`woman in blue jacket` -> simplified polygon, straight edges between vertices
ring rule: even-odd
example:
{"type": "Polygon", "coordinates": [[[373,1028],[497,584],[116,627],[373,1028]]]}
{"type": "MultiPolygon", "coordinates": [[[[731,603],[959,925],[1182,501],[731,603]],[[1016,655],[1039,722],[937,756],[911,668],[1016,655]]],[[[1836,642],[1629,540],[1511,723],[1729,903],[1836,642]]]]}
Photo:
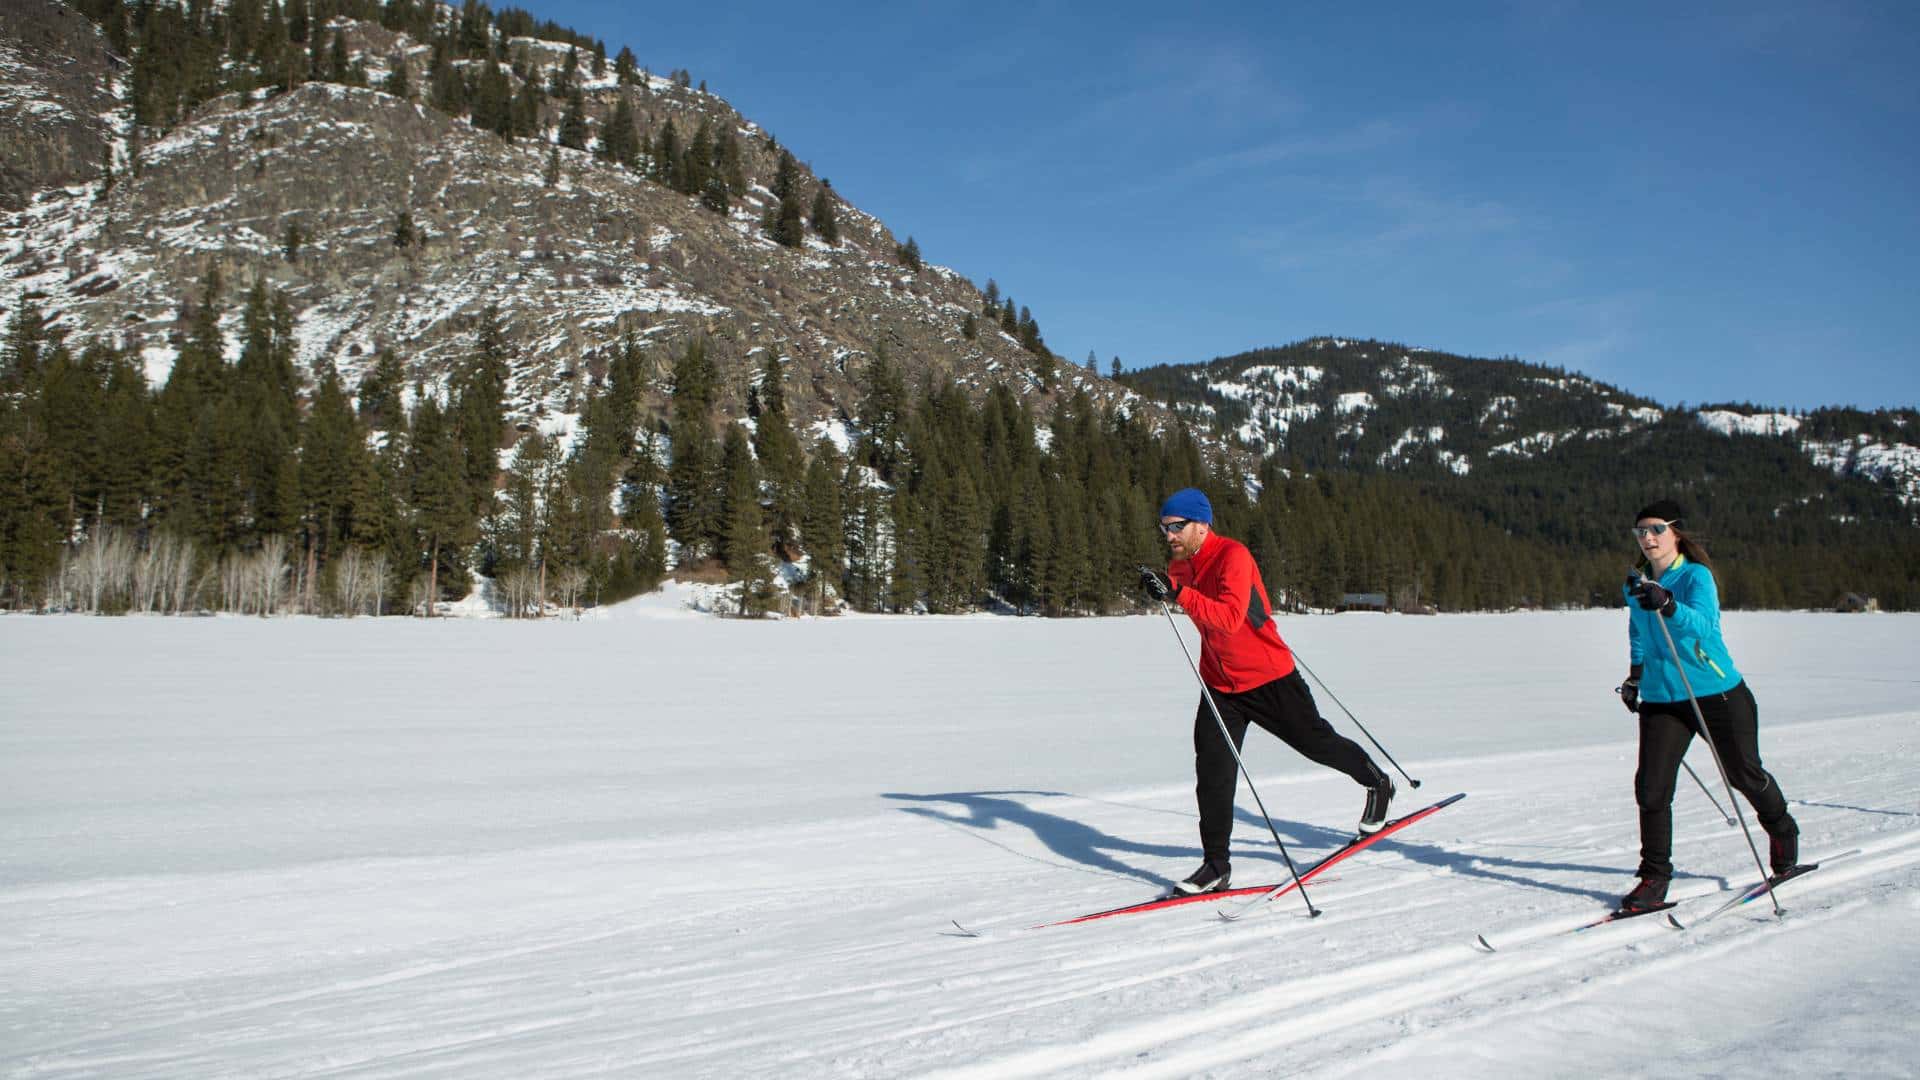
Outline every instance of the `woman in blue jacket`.
{"type": "Polygon", "coordinates": [[[1718,591],[1703,547],[1679,527],[1685,515],[1675,502],[1663,499],[1638,512],[1632,531],[1644,559],[1643,577],[1627,587],[1631,669],[1620,691],[1627,708],[1638,714],[1640,733],[1635,792],[1639,810],[1642,849],[1638,885],[1622,900],[1622,909],[1644,908],[1663,902],[1672,874],[1672,808],[1678,768],[1698,727],[1687,692],[1690,685],[1730,784],[1747,798],[1770,839],[1770,865],[1776,875],[1793,868],[1798,857],[1798,830],[1776,781],[1762,766],[1757,739],[1757,703],[1730,657],[1721,635],[1718,591]]]}

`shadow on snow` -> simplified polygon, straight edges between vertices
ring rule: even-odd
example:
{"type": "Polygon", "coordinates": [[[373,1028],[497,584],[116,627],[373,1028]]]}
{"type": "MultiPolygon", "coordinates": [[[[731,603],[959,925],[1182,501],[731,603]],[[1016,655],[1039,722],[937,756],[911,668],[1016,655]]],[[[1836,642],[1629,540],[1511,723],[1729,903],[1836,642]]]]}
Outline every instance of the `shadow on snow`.
{"type": "MultiPolygon", "coordinates": [[[[1129,862],[1124,856],[1171,859],[1199,857],[1195,846],[1144,843],[1119,837],[1072,818],[1031,806],[1022,798],[1081,798],[1063,791],[1003,790],[922,794],[882,792],[885,799],[917,804],[902,807],[903,812],[937,821],[968,832],[1017,856],[1054,865],[1058,864],[986,835],[1005,826],[1026,830],[1053,855],[1087,871],[1138,880],[1162,888],[1172,886],[1173,880],[1129,862]]],[[[1617,900],[1618,892],[1574,887],[1539,876],[1544,873],[1627,874],[1628,867],[1517,859],[1449,850],[1435,845],[1388,838],[1374,846],[1392,851],[1413,862],[1456,875],[1612,903],[1617,900]]],[[[1321,855],[1347,843],[1353,833],[1294,821],[1273,821],[1298,866],[1304,869],[1321,855]]],[[[1256,814],[1236,806],[1236,823],[1257,833],[1257,838],[1237,840],[1236,865],[1257,862],[1268,865],[1271,880],[1282,880],[1285,870],[1279,850],[1264,846],[1269,837],[1264,821],[1256,814]]],[[[1680,873],[1677,879],[1696,878],[1727,884],[1723,877],[1680,873]]]]}

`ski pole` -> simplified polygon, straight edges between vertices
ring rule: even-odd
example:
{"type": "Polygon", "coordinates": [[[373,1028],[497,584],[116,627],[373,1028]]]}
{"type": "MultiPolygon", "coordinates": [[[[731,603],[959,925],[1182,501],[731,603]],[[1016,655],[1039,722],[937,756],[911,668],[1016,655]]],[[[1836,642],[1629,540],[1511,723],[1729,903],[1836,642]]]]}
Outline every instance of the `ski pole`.
{"type": "MultiPolygon", "coordinates": [[[[1720,814],[1728,827],[1733,827],[1736,823],[1734,817],[1726,812],[1720,805],[1717,799],[1697,773],[1683,757],[1681,764],[1720,814]]],[[[1624,686],[1614,688],[1617,694],[1624,692],[1624,686]]]]}
{"type": "MultiPolygon", "coordinates": [[[[1762,859],[1730,783],[1730,779],[1707,726],[1703,713],[1680,660],[1677,646],[1667,625],[1665,616],[1655,612],[1671,658],[1685,690],[1700,733],[1708,747],[1728,793],[1729,799],[1766,888],[1776,918],[1784,914],[1774,893],[1771,872],[1762,859]]],[[[1644,579],[1636,569],[1629,577],[1629,586],[1637,585],[1644,579]]]]}
{"type": "Polygon", "coordinates": [[[1245,778],[1250,791],[1294,881],[1296,887],[1307,907],[1311,918],[1321,913],[1312,903],[1296,868],[1269,815],[1219,710],[1179,630],[1166,600],[1162,599],[1161,604],[1163,611],[1202,690],[1203,697],[1240,772],[1245,778]]]}
{"type": "Polygon", "coordinates": [[[1421,785],[1421,781],[1410,776],[1384,747],[1372,736],[1370,732],[1338,698],[1322,679],[1305,662],[1296,649],[1292,652],[1296,664],[1309,675],[1392,765],[1417,790],[1421,785]]]}
{"type": "Polygon", "coordinates": [[[1683,758],[1681,764],[1686,770],[1721,815],[1729,828],[1736,824],[1734,817],[1726,812],[1720,805],[1717,799],[1691,766],[1683,758]]]}

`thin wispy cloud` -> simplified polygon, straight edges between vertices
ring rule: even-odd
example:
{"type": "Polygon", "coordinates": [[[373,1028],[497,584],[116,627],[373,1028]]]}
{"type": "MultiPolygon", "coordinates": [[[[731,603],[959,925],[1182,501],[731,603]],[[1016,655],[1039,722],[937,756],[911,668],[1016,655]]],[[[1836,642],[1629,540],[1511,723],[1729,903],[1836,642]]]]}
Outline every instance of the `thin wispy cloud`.
{"type": "Polygon", "coordinates": [[[1263,169],[1282,163],[1311,159],[1351,157],[1403,144],[1410,138],[1409,128],[1397,119],[1373,120],[1350,130],[1289,135],[1275,138],[1253,146],[1203,157],[1172,171],[1165,179],[1168,184],[1182,184],[1247,170],[1263,169]]]}

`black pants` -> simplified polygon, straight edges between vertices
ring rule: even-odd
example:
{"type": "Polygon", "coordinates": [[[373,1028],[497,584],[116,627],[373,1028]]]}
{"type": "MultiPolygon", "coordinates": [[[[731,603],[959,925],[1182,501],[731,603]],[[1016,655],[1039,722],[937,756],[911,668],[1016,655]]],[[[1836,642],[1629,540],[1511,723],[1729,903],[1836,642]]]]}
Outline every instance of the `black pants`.
{"type": "MultiPolygon", "coordinates": [[[[1697,729],[1690,703],[1640,703],[1640,738],[1635,793],[1639,809],[1642,847],[1639,875],[1672,877],[1672,806],[1679,767],[1697,729]]],[[[1759,823],[1770,833],[1798,833],[1778,784],[1762,766],[1757,743],[1757,703],[1744,681],[1725,693],[1703,696],[1698,699],[1711,738],[1732,787],[1745,796],[1755,810],[1759,823]]]]}
{"type": "MultiPolygon", "coordinates": [[[[1312,761],[1339,770],[1367,787],[1385,778],[1360,746],[1334,731],[1317,710],[1308,686],[1297,671],[1243,693],[1211,692],[1236,749],[1242,746],[1250,723],[1260,726],[1312,761]]],[[[1194,731],[1196,790],[1201,843],[1206,860],[1220,866],[1228,866],[1234,799],[1238,776],[1237,765],[1203,696],[1198,706],[1194,731]]]]}

